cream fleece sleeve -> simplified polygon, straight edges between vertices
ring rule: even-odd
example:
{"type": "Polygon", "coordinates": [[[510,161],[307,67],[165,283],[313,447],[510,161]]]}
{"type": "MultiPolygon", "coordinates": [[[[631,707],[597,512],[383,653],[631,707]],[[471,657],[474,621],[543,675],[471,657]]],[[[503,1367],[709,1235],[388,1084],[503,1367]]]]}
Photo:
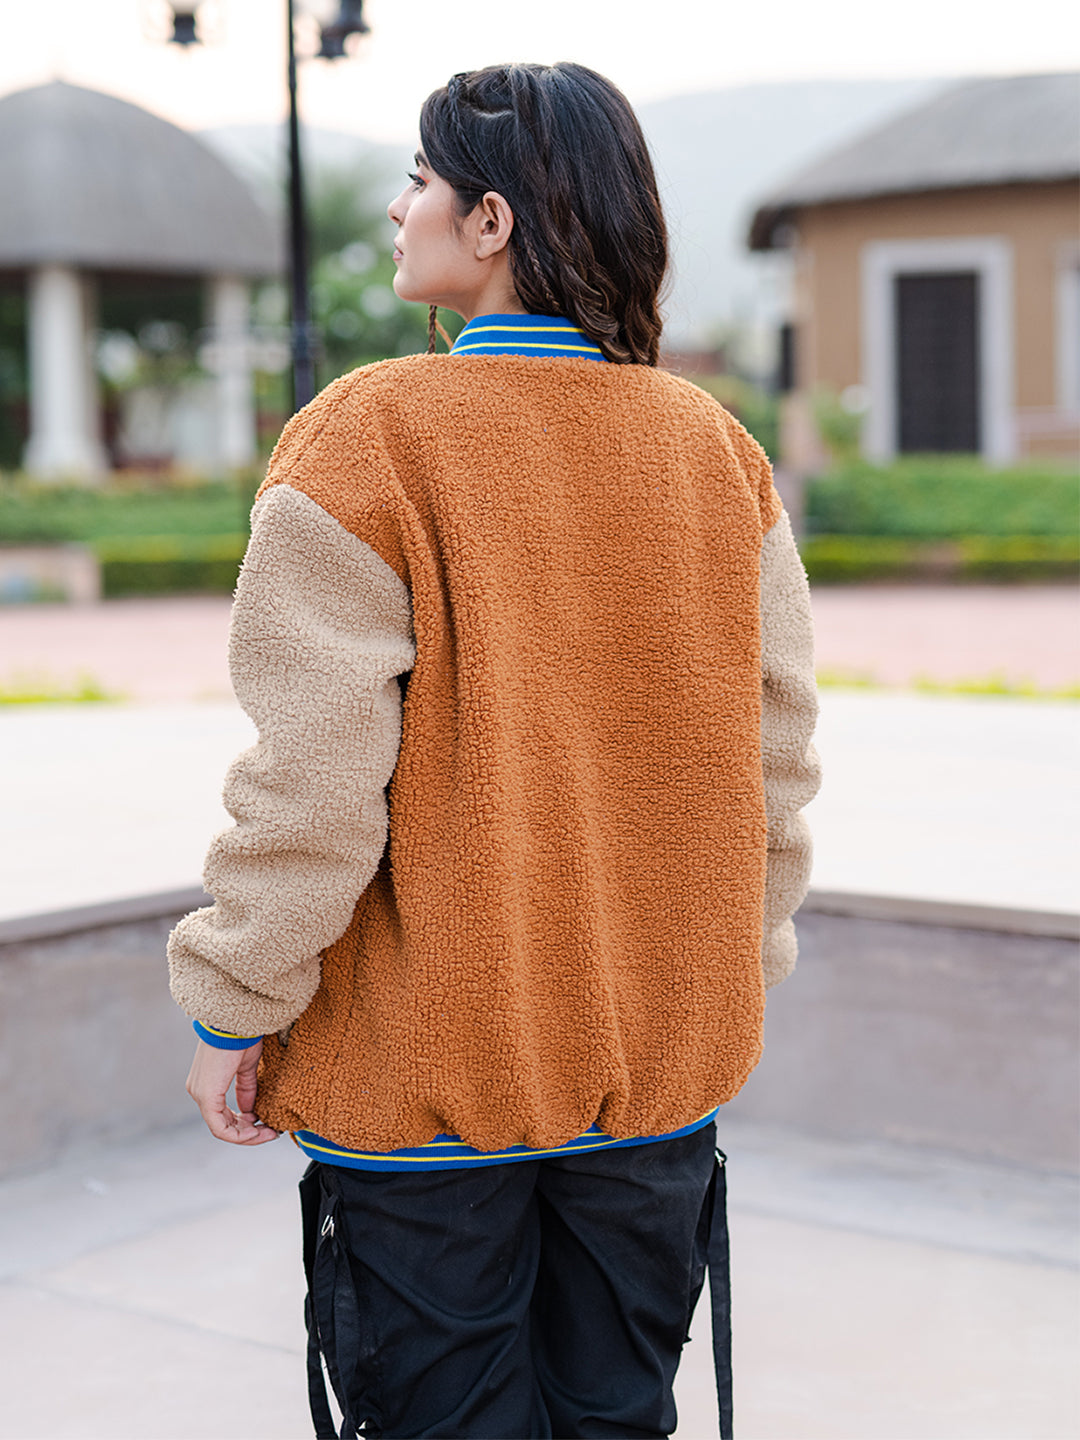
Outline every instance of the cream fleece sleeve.
{"type": "Polygon", "coordinates": [[[808,824],[800,812],[816,794],[820,783],[820,765],[811,740],[818,712],[813,665],[813,637],[808,583],[785,512],[766,533],[761,554],[762,707],[761,736],[768,842],[764,919],[763,964],[766,986],[772,986],[790,975],[796,961],[796,938],[792,916],[807,892],[813,851],[808,824]]]}
{"type": "Polygon", "coordinates": [[[283,483],[268,490],[255,507],[251,540],[237,587],[230,642],[230,667],[237,698],[258,727],[258,742],[234,761],[225,780],[224,801],[236,823],[212,842],[203,878],[216,903],[187,916],[171,934],[168,951],[173,996],[184,1009],[204,1024],[243,1035],[279,1031],[309,1005],[320,979],[320,952],[342,935],[385,850],[388,823],[385,794],[400,744],[401,704],[397,678],[412,667],[415,655],[409,592],[392,568],[309,497],[283,483]]]}

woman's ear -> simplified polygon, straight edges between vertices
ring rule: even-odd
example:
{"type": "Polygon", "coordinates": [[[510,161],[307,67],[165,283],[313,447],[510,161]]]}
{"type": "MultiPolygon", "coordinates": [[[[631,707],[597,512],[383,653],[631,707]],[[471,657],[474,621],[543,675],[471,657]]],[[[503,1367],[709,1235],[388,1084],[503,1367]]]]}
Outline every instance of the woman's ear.
{"type": "Polygon", "coordinates": [[[506,249],[514,224],[514,217],[511,207],[502,195],[493,190],[485,193],[473,212],[476,221],[475,236],[476,254],[478,259],[488,259],[506,249]]]}

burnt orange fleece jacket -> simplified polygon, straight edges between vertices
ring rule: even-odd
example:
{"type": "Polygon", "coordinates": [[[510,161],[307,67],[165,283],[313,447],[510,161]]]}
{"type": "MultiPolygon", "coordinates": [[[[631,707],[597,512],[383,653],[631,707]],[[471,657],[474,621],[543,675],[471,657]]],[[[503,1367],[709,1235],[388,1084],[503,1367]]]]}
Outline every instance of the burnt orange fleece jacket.
{"type": "MultiPolygon", "coordinates": [[[[283,700],[314,737],[280,766],[283,790],[333,772],[336,726],[344,744],[394,727],[382,700],[410,668],[389,797],[389,843],[319,954],[229,977],[228,985],[252,1006],[213,1001],[215,978],[228,969],[228,934],[245,923],[239,885],[213,884],[221,946],[199,940],[199,911],[173,935],[174,992],[193,1014],[224,1029],[281,1028],[263,1047],[258,1114],[276,1129],[308,1129],[350,1147],[387,1150],[454,1133],[479,1149],[561,1145],[596,1122],[613,1137],[668,1133],[735,1095],[759,1057],[763,1014],[762,937],[767,844],[760,732],[763,699],[758,586],[764,536],[782,515],[765,456],[740,425],[699,389],[654,368],[513,357],[419,356],[368,366],[334,383],[286,427],[257,506],[297,512],[288,544],[244,565],[263,595],[325,590],[301,646],[274,652],[283,700]],[[320,728],[319,647],[385,657],[384,672],[361,704],[346,700],[320,728]],[[386,624],[360,620],[385,600],[386,624]],[[411,649],[397,643],[411,622],[411,649]]],[[[266,909],[279,902],[283,934],[301,924],[305,878],[338,861],[332,845],[256,839],[257,782],[230,806],[266,909]]],[[[274,644],[274,620],[264,605],[247,649],[274,644]]],[[[352,828],[375,816],[388,773],[376,778],[352,828]]],[[[255,713],[268,752],[278,717],[255,713]]]]}

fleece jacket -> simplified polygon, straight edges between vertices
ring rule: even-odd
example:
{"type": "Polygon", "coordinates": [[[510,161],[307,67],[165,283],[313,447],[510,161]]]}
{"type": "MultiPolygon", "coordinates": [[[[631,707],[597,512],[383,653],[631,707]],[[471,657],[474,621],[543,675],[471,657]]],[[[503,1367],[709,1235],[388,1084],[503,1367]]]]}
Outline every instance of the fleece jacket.
{"type": "Polygon", "coordinates": [[[275,1129],[308,1130],[356,1149],[395,1150],[451,1133],[480,1150],[561,1145],[596,1124],[614,1138],[668,1133],[691,1123],[738,1092],[760,1055],[765,984],[783,978],[795,961],[791,916],[807,887],[810,843],[800,811],[817,787],[810,622],[805,578],[761,447],[706,393],[658,369],[567,359],[422,355],[366,367],[333,384],[285,428],[254,510],[252,541],[237,589],[230,653],[234,685],[260,736],[226,777],[225,801],[236,823],[212,845],[204,878],[216,904],[184,919],[169,941],[173,992],[202,1023],[242,1034],[265,1033],[257,1113],[275,1129]]]}

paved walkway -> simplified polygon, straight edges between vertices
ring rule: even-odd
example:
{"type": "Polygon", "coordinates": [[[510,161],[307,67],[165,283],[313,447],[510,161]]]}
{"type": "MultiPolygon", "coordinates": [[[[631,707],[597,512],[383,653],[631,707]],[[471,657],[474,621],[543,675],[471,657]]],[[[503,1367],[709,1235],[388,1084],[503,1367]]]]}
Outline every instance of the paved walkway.
{"type": "MultiPolygon", "coordinates": [[[[1077,703],[919,696],[898,692],[824,691],[818,736],[827,782],[809,811],[816,838],[814,883],[820,888],[1060,910],[1077,908],[1080,840],[1074,817],[1080,812],[1080,709],[1077,703]]],[[[172,889],[197,883],[208,840],[229,821],[219,799],[227,764],[254,739],[254,729],[234,702],[168,705],[0,707],[0,790],[6,821],[0,829],[0,918],[172,889]]]]}
{"type": "MultiPolygon", "coordinates": [[[[1075,1358],[1078,1334],[1074,1228],[1075,1187],[1071,1182],[888,1147],[843,1147],[728,1122],[721,1140],[729,1154],[735,1331],[736,1416],[740,1440],[1075,1440],[1080,1424],[1075,1358]]],[[[217,1145],[197,1124],[131,1146],[89,1146],[46,1172],[0,1184],[0,1322],[6,1377],[0,1401],[1,1440],[299,1440],[308,1435],[295,1186],[302,1160],[287,1139],[250,1152],[217,1145]]],[[[710,1440],[717,1432],[706,1304],[700,1306],[677,1383],[680,1440],[710,1440]]]]}
{"type": "MultiPolygon", "coordinates": [[[[1080,596],[1071,586],[886,586],[824,587],[814,590],[818,667],[824,673],[871,676],[881,684],[903,685],[922,675],[945,683],[1000,674],[1015,683],[1028,679],[1045,688],[1080,683],[1080,596]]],[[[67,684],[84,671],[105,688],[137,701],[166,702],[228,698],[231,694],[226,659],[229,599],[197,596],[142,600],[116,600],[84,608],[50,605],[0,609],[0,684],[9,683],[20,672],[38,673],[67,684]]]]}
{"type": "Polygon", "coordinates": [[[866,675],[885,685],[906,685],[922,676],[944,683],[999,675],[1015,684],[1027,680],[1045,688],[1080,684],[1080,591],[1071,586],[892,586],[816,587],[813,596],[819,674],[866,675]]]}
{"type": "MultiPolygon", "coordinates": [[[[895,1147],[835,1145],[726,1120],[722,1142],[730,1155],[738,1432],[744,1440],[1072,1440],[1079,1430],[1075,1182],[895,1147]]],[[[0,1341],[7,1366],[0,1398],[0,1440],[299,1440],[310,1433],[305,1402],[295,1190],[301,1159],[286,1140],[248,1153],[217,1145],[196,1125],[126,1146],[88,1145],[45,1172],[0,1183],[0,1341]]],[[[18,665],[69,680],[80,667],[147,704],[0,710],[0,787],[7,819],[0,832],[0,915],[12,915],[192,884],[209,834],[226,819],[218,798],[224,767],[253,731],[229,698],[223,657],[227,603],[184,600],[0,613],[0,681],[18,665]]],[[[1075,906],[1078,705],[825,690],[819,738],[829,780],[813,809],[819,886],[1056,909],[1075,906]]],[[[817,595],[822,667],[875,670],[881,680],[927,672],[945,681],[996,670],[1051,686],[1076,678],[1080,666],[1062,669],[1076,607],[1070,591],[902,592],[866,589],[817,595]],[[1030,596],[1023,626],[1003,618],[1030,596]],[[913,618],[937,594],[924,625],[913,618]]],[[[680,1440],[710,1440],[716,1433],[706,1307],[701,1308],[679,1377],[680,1440]]]]}
{"type": "Polygon", "coordinates": [[[55,604],[0,608],[0,684],[13,684],[21,677],[40,676],[59,685],[71,685],[82,673],[91,677],[105,690],[138,702],[219,701],[232,699],[226,652],[231,600],[216,595],[150,599],[127,599],[80,607],[55,604]]]}
{"type": "MultiPolygon", "coordinates": [[[[0,707],[0,790],[8,820],[0,833],[0,917],[184,886],[196,882],[208,837],[228,821],[218,799],[225,768],[254,732],[231,698],[225,657],[229,601],[212,597],[106,602],[95,607],[28,607],[0,610],[0,681],[23,669],[70,681],[84,668],[106,687],[146,703],[118,706],[0,707]]],[[[825,689],[819,740],[828,779],[811,812],[817,839],[816,886],[1066,910],[1076,906],[1078,738],[1076,705],[825,689]]],[[[995,672],[1052,686],[1080,677],[1076,639],[1077,597],[1070,587],[838,587],[814,593],[823,670],[872,671],[885,680],[925,673],[942,680],[995,672]]]]}
{"type": "Polygon", "coordinates": [[[821,791],[807,811],[815,839],[814,886],[823,889],[1065,911],[1080,909],[1080,837],[1074,820],[1080,811],[1080,703],[924,696],[907,693],[823,690],[817,740],[825,777],[821,791]]]}

